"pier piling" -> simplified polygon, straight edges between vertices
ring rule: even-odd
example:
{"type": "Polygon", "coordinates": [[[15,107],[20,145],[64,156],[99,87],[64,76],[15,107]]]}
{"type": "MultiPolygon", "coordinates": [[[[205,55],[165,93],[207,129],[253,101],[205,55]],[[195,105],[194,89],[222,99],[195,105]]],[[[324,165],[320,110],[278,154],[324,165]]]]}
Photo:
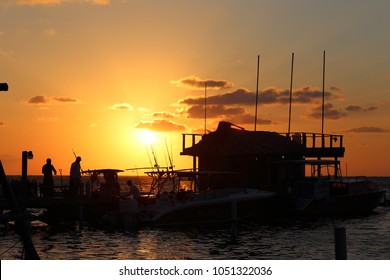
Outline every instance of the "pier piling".
{"type": "Polygon", "coordinates": [[[336,228],[334,229],[335,249],[335,259],[338,260],[347,260],[347,250],[346,233],[346,229],[344,228],[336,228]]]}

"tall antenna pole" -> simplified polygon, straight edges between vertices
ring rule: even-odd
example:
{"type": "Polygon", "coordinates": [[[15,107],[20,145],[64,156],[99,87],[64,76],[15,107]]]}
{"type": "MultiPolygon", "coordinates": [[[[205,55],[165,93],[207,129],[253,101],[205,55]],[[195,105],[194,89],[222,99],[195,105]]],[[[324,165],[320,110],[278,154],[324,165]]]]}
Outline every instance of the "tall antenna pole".
{"type": "Polygon", "coordinates": [[[292,56],[291,70],[290,85],[290,89],[289,96],[290,94],[289,105],[289,114],[288,131],[288,136],[290,133],[291,124],[291,120],[292,102],[292,92],[293,80],[293,76],[294,58],[294,53],[293,51],[292,56]]]}
{"type": "Polygon", "coordinates": [[[259,92],[258,94],[259,82],[259,69],[260,55],[258,55],[257,60],[257,73],[256,90],[256,95],[255,112],[254,129],[254,131],[256,131],[257,123],[257,118],[258,102],[258,96],[259,92]]]}
{"type": "Polygon", "coordinates": [[[207,132],[206,127],[207,114],[206,112],[207,100],[207,82],[205,82],[205,91],[204,106],[205,107],[204,110],[204,134],[208,133],[207,132]]]}
{"type": "Polygon", "coordinates": [[[325,106],[324,102],[325,96],[325,51],[323,51],[323,77],[322,94],[322,134],[324,134],[324,114],[325,106]]]}

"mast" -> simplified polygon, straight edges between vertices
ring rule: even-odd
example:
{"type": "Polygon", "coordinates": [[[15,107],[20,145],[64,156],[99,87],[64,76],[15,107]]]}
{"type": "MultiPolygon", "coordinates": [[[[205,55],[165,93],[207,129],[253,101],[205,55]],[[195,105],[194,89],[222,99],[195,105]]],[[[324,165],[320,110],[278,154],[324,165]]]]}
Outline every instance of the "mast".
{"type": "Polygon", "coordinates": [[[257,118],[258,102],[258,96],[259,80],[259,67],[260,55],[258,55],[257,60],[257,73],[256,90],[256,95],[255,112],[254,129],[255,132],[256,130],[257,122],[257,118]]]}
{"type": "Polygon", "coordinates": [[[324,102],[325,96],[325,51],[323,51],[323,75],[322,94],[322,132],[321,130],[323,136],[324,133],[324,114],[325,106],[324,102]]]}
{"type": "Polygon", "coordinates": [[[289,114],[288,131],[288,136],[290,133],[291,124],[291,120],[292,102],[292,92],[293,80],[293,76],[294,58],[294,51],[292,54],[291,71],[290,83],[289,100],[289,114]]]}
{"type": "Polygon", "coordinates": [[[208,133],[207,132],[206,127],[207,114],[206,112],[207,100],[207,82],[205,82],[205,91],[204,106],[205,107],[204,110],[204,134],[208,133]]]}

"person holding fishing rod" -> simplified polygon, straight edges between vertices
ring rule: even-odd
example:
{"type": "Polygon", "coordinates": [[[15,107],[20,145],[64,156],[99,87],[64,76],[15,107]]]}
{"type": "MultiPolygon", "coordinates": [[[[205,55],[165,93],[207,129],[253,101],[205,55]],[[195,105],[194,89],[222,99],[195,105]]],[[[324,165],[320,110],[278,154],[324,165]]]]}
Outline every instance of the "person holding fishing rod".
{"type": "Polygon", "coordinates": [[[76,156],[76,161],[71,164],[70,173],[70,195],[73,196],[77,196],[80,192],[80,187],[82,183],[81,180],[81,165],[80,167],[81,158],[80,156],[76,156]]]}
{"type": "Polygon", "coordinates": [[[53,174],[53,172],[55,176],[57,173],[56,169],[54,167],[50,158],[46,158],[46,164],[42,166],[43,182],[41,188],[40,187],[43,196],[46,197],[52,197],[54,196],[54,192],[53,185],[54,185],[53,174]]]}

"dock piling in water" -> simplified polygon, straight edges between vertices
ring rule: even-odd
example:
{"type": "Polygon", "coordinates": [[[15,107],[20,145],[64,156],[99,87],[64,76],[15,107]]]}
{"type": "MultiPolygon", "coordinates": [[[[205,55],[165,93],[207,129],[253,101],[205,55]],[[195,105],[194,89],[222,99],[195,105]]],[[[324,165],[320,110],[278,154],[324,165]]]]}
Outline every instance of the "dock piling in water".
{"type": "Polygon", "coordinates": [[[346,229],[344,228],[336,228],[334,229],[335,249],[335,259],[338,260],[347,260],[347,250],[346,233],[346,229]]]}

